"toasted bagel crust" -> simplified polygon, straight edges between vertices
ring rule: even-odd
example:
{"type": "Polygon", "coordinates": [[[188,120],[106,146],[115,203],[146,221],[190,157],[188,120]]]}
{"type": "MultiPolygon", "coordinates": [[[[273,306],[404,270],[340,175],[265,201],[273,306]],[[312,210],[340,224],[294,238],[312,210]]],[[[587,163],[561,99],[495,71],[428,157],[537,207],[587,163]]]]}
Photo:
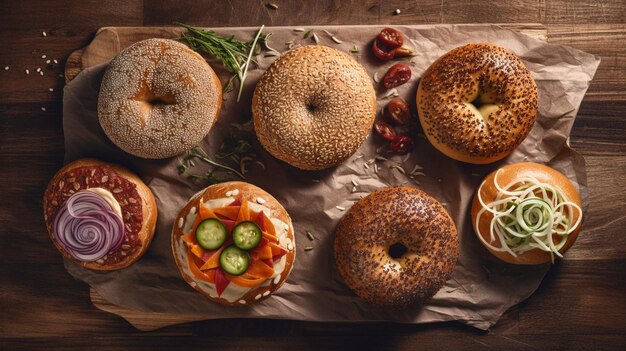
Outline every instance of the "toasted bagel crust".
{"type": "MultiPolygon", "coordinates": [[[[52,241],[55,246],[64,257],[88,269],[107,271],[121,269],[130,265],[139,259],[147,250],[153,238],[157,217],[157,205],[154,197],[151,191],[143,182],[139,177],[129,170],[121,166],[89,158],[85,158],[73,162],[60,169],[50,181],[44,195],[44,213],[48,213],[47,209],[51,206],[51,194],[65,175],[75,169],[85,167],[98,167],[103,166],[110,167],[117,175],[126,179],[134,184],[142,202],[142,226],[138,234],[141,244],[140,249],[119,262],[114,264],[103,264],[96,262],[87,262],[78,260],[69,254],[56,240],[52,231],[52,224],[55,218],[45,217],[49,234],[52,241]]],[[[96,184],[89,188],[98,187],[96,184]]]]}
{"type": "MultiPolygon", "coordinates": [[[[530,162],[512,164],[502,167],[502,171],[498,175],[498,184],[502,186],[521,178],[526,177],[533,177],[542,182],[556,186],[561,190],[568,199],[582,208],[581,199],[576,189],[570,180],[563,174],[545,165],[530,162]]],[[[490,248],[486,247],[493,255],[504,261],[512,264],[533,265],[546,263],[552,260],[550,253],[539,249],[535,249],[519,254],[515,257],[508,253],[495,251],[490,248]]],[[[497,170],[487,176],[484,181],[484,185],[481,190],[481,197],[484,202],[488,204],[496,198],[498,191],[494,184],[494,178],[497,170]]],[[[479,225],[480,234],[475,231],[476,235],[481,235],[489,243],[489,225],[494,215],[486,211],[481,217],[479,225]]],[[[582,227],[582,221],[576,230],[569,234],[568,238],[565,244],[559,252],[563,254],[574,244],[582,227]]],[[[472,207],[472,224],[474,229],[476,227],[477,217],[478,213],[482,207],[479,201],[476,193],[473,200],[472,207]]],[[[579,214],[577,212],[574,217],[575,222],[578,218],[579,214]]],[[[491,244],[498,247],[500,242],[495,242],[491,244]]]]}
{"type": "Polygon", "coordinates": [[[252,109],[256,134],[264,148],[275,157],[295,167],[306,170],[320,170],[338,165],[354,154],[369,134],[376,114],[376,98],[371,79],[363,67],[346,53],[325,46],[311,45],[289,51],[284,54],[271,65],[257,84],[254,92],[252,109]]]}
{"type": "Polygon", "coordinates": [[[290,216],[281,204],[271,195],[262,189],[254,185],[244,182],[232,181],[209,186],[192,197],[188,203],[183,207],[175,219],[171,238],[172,251],[177,265],[182,276],[187,283],[210,300],[225,305],[237,306],[248,305],[261,301],[269,296],[283,284],[292,270],[296,254],[294,231],[290,216]],[[182,228],[179,224],[179,218],[186,218],[187,214],[195,207],[197,209],[200,204],[208,200],[224,198],[228,197],[226,193],[234,190],[238,190],[237,198],[257,203],[259,197],[266,201],[262,205],[271,210],[271,216],[280,220],[288,225],[287,235],[293,244],[292,248],[286,255],[286,264],[279,281],[275,283],[273,278],[268,286],[260,286],[253,288],[237,301],[231,302],[223,298],[217,297],[213,297],[198,284],[201,281],[192,275],[186,274],[182,267],[188,262],[181,262],[176,252],[180,239],[184,234],[182,228]],[[238,301],[245,300],[245,305],[238,301]],[[257,295],[262,295],[257,299],[257,295]]]}
{"type": "Polygon", "coordinates": [[[425,134],[434,147],[449,157],[460,161],[479,164],[492,163],[509,155],[526,137],[532,128],[535,121],[538,105],[538,96],[536,84],[530,73],[521,60],[511,52],[494,44],[478,43],[456,48],[442,56],[429,67],[421,79],[418,87],[416,99],[420,121],[425,134]]]}
{"type": "Polygon", "coordinates": [[[98,116],[102,128],[111,141],[124,151],[142,158],[159,159],[174,156],[190,149],[204,138],[218,118],[222,101],[222,90],[220,81],[208,63],[198,54],[183,44],[169,39],[148,39],[136,43],[122,50],[110,63],[103,78],[98,99],[98,116]]]}
{"type": "Polygon", "coordinates": [[[337,268],[347,284],[358,296],[378,307],[398,309],[409,305],[426,301],[438,291],[449,277],[458,259],[458,237],[455,225],[447,212],[439,202],[421,190],[407,187],[388,187],[376,191],[355,203],[342,219],[337,227],[335,234],[334,251],[337,268]],[[393,258],[389,252],[391,246],[398,243],[404,245],[407,251],[401,257],[393,258]]]}

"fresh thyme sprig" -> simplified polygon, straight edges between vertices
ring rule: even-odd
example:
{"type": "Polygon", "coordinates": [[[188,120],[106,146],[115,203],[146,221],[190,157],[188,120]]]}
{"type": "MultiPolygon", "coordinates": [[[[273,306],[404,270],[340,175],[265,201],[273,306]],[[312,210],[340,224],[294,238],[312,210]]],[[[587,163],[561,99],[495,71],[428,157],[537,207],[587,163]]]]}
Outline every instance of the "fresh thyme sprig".
{"type": "Polygon", "coordinates": [[[245,179],[244,175],[240,172],[231,167],[225,165],[212,160],[209,157],[206,153],[200,146],[196,146],[178,158],[179,163],[178,170],[181,174],[184,174],[195,180],[206,180],[212,183],[217,183],[226,181],[228,179],[219,178],[216,173],[217,169],[221,169],[236,175],[241,179],[245,179]],[[203,174],[195,174],[188,171],[188,168],[195,166],[194,160],[200,160],[205,162],[212,166],[213,169],[203,174]]]}
{"type": "Polygon", "coordinates": [[[239,89],[237,97],[237,101],[239,101],[243,90],[243,85],[247,76],[247,72],[252,60],[253,55],[260,52],[261,48],[257,46],[257,42],[263,43],[266,48],[269,48],[267,41],[271,34],[262,34],[264,26],[261,27],[252,41],[242,41],[237,39],[232,36],[222,36],[217,34],[213,31],[201,29],[181,23],[177,23],[187,29],[188,33],[184,34],[179,39],[187,41],[193,50],[207,53],[216,57],[221,60],[225,68],[229,70],[233,75],[227,82],[224,87],[224,91],[228,92],[232,87],[233,78],[236,77],[239,83],[239,89]]]}

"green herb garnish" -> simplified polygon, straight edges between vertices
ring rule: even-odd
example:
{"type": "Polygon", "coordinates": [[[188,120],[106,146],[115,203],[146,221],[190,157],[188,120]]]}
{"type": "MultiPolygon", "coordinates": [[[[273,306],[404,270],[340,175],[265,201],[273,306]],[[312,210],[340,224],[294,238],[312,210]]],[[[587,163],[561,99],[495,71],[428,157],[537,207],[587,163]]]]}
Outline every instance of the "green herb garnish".
{"type": "Polygon", "coordinates": [[[177,168],[179,172],[195,180],[205,180],[211,183],[220,183],[228,180],[217,175],[217,171],[221,169],[227,173],[237,175],[240,179],[245,179],[243,174],[233,168],[215,161],[211,160],[204,150],[200,146],[196,146],[178,158],[179,164],[177,168]],[[198,174],[189,172],[189,166],[194,167],[195,165],[194,160],[200,160],[212,166],[212,169],[202,174],[198,174]]]}
{"type": "Polygon", "coordinates": [[[247,72],[251,62],[253,54],[260,52],[261,48],[257,46],[257,41],[263,43],[267,47],[267,40],[271,34],[262,34],[264,26],[261,27],[252,41],[242,41],[237,39],[232,36],[222,36],[217,34],[213,31],[198,28],[184,24],[177,23],[187,29],[188,33],[182,35],[179,39],[185,40],[193,50],[210,54],[220,59],[226,69],[228,69],[233,75],[227,82],[224,87],[224,92],[232,91],[232,81],[236,77],[239,83],[239,89],[237,97],[237,101],[239,101],[242,93],[244,82],[247,76],[247,72]]]}

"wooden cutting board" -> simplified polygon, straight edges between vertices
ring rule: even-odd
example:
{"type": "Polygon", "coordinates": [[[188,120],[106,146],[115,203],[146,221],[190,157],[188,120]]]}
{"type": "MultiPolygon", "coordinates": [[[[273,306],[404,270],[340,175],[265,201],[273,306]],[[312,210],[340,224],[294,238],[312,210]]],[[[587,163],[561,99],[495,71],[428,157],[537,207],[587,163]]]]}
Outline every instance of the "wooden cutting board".
{"type": "MultiPolygon", "coordinates": [[[[120,50],[133,43],[145,39],[157,37],[170,38],[178,36],[184,30],[179,27],[103,27],[97,31],[93,40],[87,47],[75,51],[69,56],[65,66],[65,79],[67,83],[74,79],[83,69],[110,61],[120,50]]],[[[138,329],[145,331],[153,330],[167,326],[182,323],[206,319],[201,316],[169,313],[161,313],[147,312],[128,309],[115,305],[105,300],[92,288],[90,292],[91,301],[99,309],[121,316],[138,329]]],[[[530,23],[510,23],[508,24],[497,24],[501,27],[514,30],[539,40],[548,41],[547,30],[542,24],[530,23]]]]}

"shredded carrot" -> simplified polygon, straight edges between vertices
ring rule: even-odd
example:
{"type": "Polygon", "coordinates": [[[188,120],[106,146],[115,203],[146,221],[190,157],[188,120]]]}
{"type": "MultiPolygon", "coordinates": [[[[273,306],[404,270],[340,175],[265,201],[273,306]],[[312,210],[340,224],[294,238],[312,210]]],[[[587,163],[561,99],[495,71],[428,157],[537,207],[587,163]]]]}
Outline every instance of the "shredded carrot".
{"type": "Polygon", "coordinates": [[[243,202],[241,206],[240,205],[240,210],[237,217],[236,222],[239,223],[245,221],[249,221],[250,219],[250,211],[248,206],[248,202],[247,200],[243,200],[243,202]]]}
{"type": "Polygon", "coordinates": [[[268,245],[263,245],[265,246],[258,247],[251,252],[251,255],[258,259],[262,260],[265,259],[271,259],[273,256],[271,247],[268,245]]]}
{"type": "Polygon", "coordinates": [[[247,268],[246,274],[253,277],[262,278],[266,279],[270,277],[274,274],[274,269],[261,260],[256,260],[247,268]]]}
{"type": "Polygon", "coordinates": [[[220,215],[227,218],[232,220],[236,220],[240,211],[240,206],[224,206],[226,207],[222,207],[213,209],[213,211],[216,215],[220,215]]]}
{"type": "Polygon", "coordinates": [[[223,246],[218,249],[200,268],[200,270],[207,270],[217,268],[219,267],[219,257],[221,253],[225,248],[224,244],[223,246]]]}
{"type": "Polygon", "coordinates": [[[190,231],[190,232],[184,235],[183,238],[184,242],[189,246],[187,247],[193,247],[194,245],[198,245],[198,244],[194,231],[190,231]]]}
{"type": "Polygon", "coordinates": [[[192,255],[188,255],[188,264],[194,276],[197,278],[210,283],[214,283],[214,270],[212,274],[206,274],[199,270],[194,260],[192,255]]]}
{"type": "Polygon", "coordinates": [[[267,239],[270,242],[277,243],[279,242],[277,237],[265,231],[262,232],[263,237],[267,239]]]}
{"type": "Polygon", "coordinates": [[[286,255],[287,251],[278,245],[270,242],[269,245],[272,251],[272,256],[275,257],[277,256],[282,257],[285,253],[286,255]]]}
{"type": "Polygon", "coordinates": [[[244,287],[250,288],[255,287],[261,284],[265,281],[266,281],[266,278],[258,278],[250,276],[246,274],[242,274],[244,275],[237,276],[233,276],[227,275],[228,279],[233,283],[239,286],[244,287]]]}
{"type": "Polygon", "coordinates": [[[205,250],[201,247],[198,245],[194,245],[190,248],[190,252],[191,252],[199,258],[201,259],[205,252],[205,250]]]}
{"type": "Polygon", "coordinates": [[[265,223],[265,229],[267,232],[275,237],[276,237],[276,231],[274,226],[270,219],[267,216],[263,215],[264,225],[265,223]]]}

